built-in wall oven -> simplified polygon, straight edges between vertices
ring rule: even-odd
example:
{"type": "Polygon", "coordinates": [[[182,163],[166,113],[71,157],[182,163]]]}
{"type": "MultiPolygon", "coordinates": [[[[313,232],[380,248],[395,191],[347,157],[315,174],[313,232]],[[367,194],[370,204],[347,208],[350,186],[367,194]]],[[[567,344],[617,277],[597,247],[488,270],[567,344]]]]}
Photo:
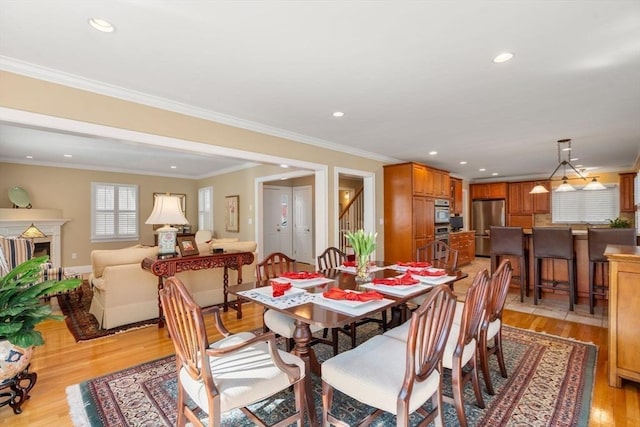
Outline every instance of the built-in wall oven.
{"type": "Polygon", "coordinates": [[[434,214],[435,224],[449,224],[450,220],[450,211],[449,200],[445,199],[436,199],[434,203],[435,207],[434,210],[435,210],[434,214]]]}
{"type": "Polygon", "coordinates": [[[448,225],[443,224],[439,224],[435,226],[435,240],[438,240],[443,242],[448,245],[449,243],[449,238],[450,226],[448,225]]]}

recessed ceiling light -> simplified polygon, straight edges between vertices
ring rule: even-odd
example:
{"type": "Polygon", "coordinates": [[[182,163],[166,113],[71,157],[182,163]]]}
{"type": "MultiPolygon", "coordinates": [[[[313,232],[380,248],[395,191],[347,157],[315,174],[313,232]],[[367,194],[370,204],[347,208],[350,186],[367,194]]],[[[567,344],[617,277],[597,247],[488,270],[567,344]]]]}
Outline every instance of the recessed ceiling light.
{"type": "Polygon", "coordinates": [[[337,111],[333,113],[333,116],[336,117],[343,117],[344,115],[344,113],[339,111],[337,111]]]}
{"type": "Polygon", "coordinates": [[[439,153],[436,151],[431,151],[427,154],[432,155],[436,155],[439,153]]]}
{"type": "Polygon", "coordinates": [[[25,156],[27,159],[33,159],[33,156],[29,155],[25,156]]]}
{"type": "Polygon", "coordinates": [[[508,61],[513,58],[514,54],[509,52],[503,52],[496,56],[493,60],[494,63],[503,63],[508,61]]]}
{"type": "Polygon", "coordinates": [[[172,169],[176,169],[178,167],[173,165],[169,167],[172,169]]]}
{"type": "Polygon", "coordinates": [[[493,171],[492,176],[497,176],[500,174],[496,172],[494,172],[493,171]]]}
{"type": "Polygon", "coordinates": [[[584,167],[584,165],[582,164],[577,164],[576,167],[579,168],[584,167]]]}
{"type": "Polygon", "coordinates": [[[70,154],[64,154],[63,156],[67,158],[71,158],[74,157],[70,154]]]}
{"type": "Polygon", "coordinates": [[[576,161],[580,159],[576,157],[574,158],[570,158],[570,161],[576,161]]]}
{"type": "Polygon", "coordinates": [[[460,161],[459,163],[462,165],[465,165],[469,162],[465,161],[460,161]]]}
{"type": "Polygon", "coordinates": [[[283,168],[289,168],[289,165],[285,164],[280,164],[280,167],[283,168]]]}
{"type": "Polygon", "coordinates": [[[479,171],[481,172],[485,172],[486,170],[486,168],[480,168],[479,171]]]}
{"type": "Polygon", "coordinates": [[[91,26],[92,27],[97,30],[102,32],[109,33],[114,32],[115,28],[112,24],[105,20],[97,18],[92,18],[88,21],[91,26]]]}

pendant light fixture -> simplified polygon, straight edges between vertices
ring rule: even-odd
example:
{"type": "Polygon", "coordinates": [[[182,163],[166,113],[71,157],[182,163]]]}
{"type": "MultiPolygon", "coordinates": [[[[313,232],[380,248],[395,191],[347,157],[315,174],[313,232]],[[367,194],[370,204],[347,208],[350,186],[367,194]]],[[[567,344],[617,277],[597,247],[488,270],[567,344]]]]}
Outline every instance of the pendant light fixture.
{"type": "MultiPolygon", "coordinates": [[[[579,177],[585,181],[588,179],[575,167],[570,163],[572,146],[571,148],[571,139],[562,139],[557,141],[558,165],[549,177],[550,182],[556,173],[562,167],[563,171],[562,184],[555,189],[559,192],[575,191],[575,189],[568,181],[569,179],[566,174],[567,166],[569,166],[579,177]],[[566,152],[566,159],[563,159],[562,153],[566,152]]],[[[597,181],[597,177],[595,177],[582,189],[587,190],[599,190],[607,188],[597,181]]],[[[543,185],[539,184],[532,188],[529,194],[540,194],[550,192],[543,185]]]]}

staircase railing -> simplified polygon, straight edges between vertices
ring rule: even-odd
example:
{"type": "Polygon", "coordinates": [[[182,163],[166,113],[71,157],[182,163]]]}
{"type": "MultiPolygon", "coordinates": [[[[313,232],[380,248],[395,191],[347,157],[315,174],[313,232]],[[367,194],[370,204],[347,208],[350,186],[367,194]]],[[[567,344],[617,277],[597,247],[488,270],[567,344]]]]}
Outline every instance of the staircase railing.
{"type": "Polygon", "coordinates": [[[351,252],[346,236],[347,232],[353,232],[364,227],[364,204],[363,189],[360,189],[340,213],[339,216],[339,249],[348,254],[351,252]]]}

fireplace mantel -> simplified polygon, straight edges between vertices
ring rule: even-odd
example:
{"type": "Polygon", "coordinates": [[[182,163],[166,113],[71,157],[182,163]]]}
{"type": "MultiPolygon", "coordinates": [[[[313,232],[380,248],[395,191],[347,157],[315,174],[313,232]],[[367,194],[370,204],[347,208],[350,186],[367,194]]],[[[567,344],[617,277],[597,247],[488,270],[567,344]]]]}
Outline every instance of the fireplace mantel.
{"type": "Polygon", "coordinates": [[[48,237],[41,239],[35,239],[36,242],[43,242],[50,241],[50,260],[55,267],[61,267],[61,230],[63,225],[70,220],[62,218],[60,210],[50,209],[0,209],[0,235],[8,237],[17,237],[28,227],[33,223],[37,227],[48,237]]]}

